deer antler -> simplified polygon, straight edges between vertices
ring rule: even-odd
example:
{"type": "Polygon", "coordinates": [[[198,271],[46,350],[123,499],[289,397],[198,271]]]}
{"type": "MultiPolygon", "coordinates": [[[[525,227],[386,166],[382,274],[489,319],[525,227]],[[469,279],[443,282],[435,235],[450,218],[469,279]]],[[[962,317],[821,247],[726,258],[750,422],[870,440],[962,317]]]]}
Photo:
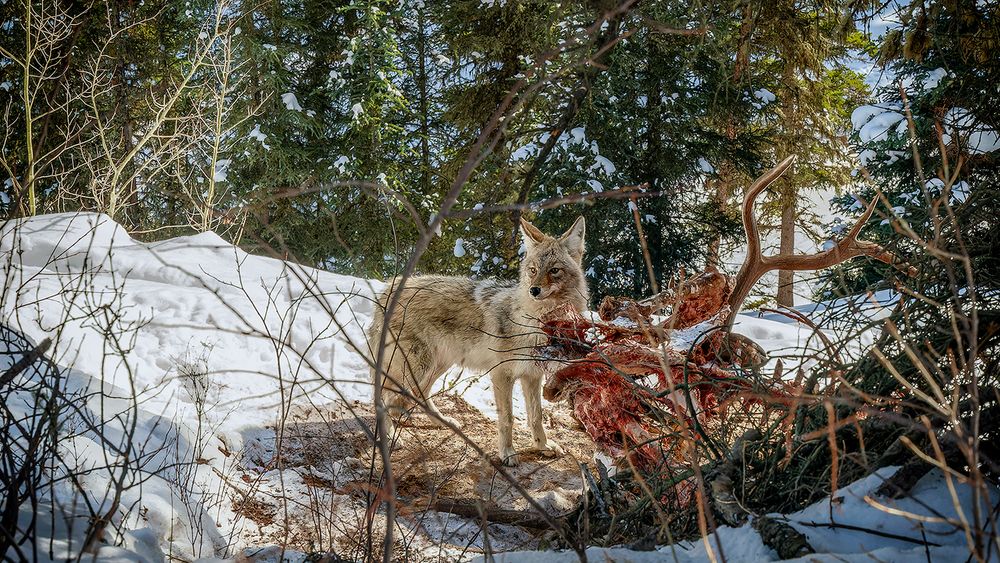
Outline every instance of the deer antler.
{"type": "Polygon", "coordinates": [[[760,235],[753,209],[757,196],[786,171],[795,160],[795,156],[789,156],[775,167],[755,180],[745,195],[742,207],[742,219],[747,238],[747,255],[734,281],[734,286],[728,301],[730,310],[726,325],[730,327],[752,287],[765,273],[775,270],[817,270],[830,267],[858,256],[867,256],[902,269],[906,268],[910,275],[915,275],[915,269],[900,262],[895,256],[876,243],[857,239],[861,230],[873,213],[878,200],[874,198],[846,236],[828,250],[814,254],[803,255],[795,254],[781,254],[773,256],[763,256],[761,248],[760,235]]]}

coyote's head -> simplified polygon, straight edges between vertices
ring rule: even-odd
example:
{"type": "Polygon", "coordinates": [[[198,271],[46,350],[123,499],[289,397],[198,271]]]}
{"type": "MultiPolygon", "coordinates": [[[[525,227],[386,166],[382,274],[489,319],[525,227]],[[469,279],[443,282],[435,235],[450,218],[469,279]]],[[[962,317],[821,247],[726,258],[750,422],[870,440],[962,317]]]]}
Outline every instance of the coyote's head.
{"type": "Polygon", "coordinates": [[[554,307],[567,302],[573,303],[579,311],[586,308],[589,296],[582,264],[582,259],[585,248],[585,221],[581,215],[566,232],[557,238],[546,235],[525,219],[521,218],[521,228],[526,248],[526,252],[520,268],[520,287],[527,294],[523,296],[545,306],[550,304],[554,307]]]}

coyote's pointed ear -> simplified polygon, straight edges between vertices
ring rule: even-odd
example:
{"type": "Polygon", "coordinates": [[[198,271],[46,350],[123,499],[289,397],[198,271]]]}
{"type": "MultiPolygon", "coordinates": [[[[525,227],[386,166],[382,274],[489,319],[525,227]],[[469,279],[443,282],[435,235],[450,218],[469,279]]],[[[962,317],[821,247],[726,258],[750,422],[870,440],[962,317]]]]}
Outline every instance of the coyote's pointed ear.
{"type": "Polygon", "coordinates": [[[539,230],[539,229],[522,217],[520,220],[521,231],[523,235],[526,247],[530,247],[543,241],[547,236],[539,230]]]}
{"type": "Polygon", "coordinates": [[[583,216],[579,216],[574,223],[559,239],[561,243],[571,255],[578,260],[581,260],[585,250],[585,220],[583,216]]]}

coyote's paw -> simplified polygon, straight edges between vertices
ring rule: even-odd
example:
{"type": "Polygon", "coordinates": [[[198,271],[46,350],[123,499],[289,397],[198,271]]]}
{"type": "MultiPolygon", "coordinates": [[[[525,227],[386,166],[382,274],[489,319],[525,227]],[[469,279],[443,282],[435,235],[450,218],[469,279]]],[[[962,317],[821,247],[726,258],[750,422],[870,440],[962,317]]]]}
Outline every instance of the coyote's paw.
{"type": "MultiPolygon", "coordinates": [[[[387,437],[391,438],[396,430],[396,424],[391,416],[386,416],[385,422],[386,424],[385,429],[385,433],[387,437]]],[[[372,431],[374,432],[376,431],[377,421],[376,422],[376,426],[373,426],[372,431]]]]}
{"type": "Polygon", "coordinates": [[[564,450],[561,445],[552,440],[548,440],[543,444],[537,444],[531,448],[531,451],[537,452],[546,457],[558,457],[564,455],[564,450]]]}
{"type": "Polygon", "coordinates": [[[518,465],[519,461],[518,456],[516,452],[513,448],[503,448],[500,453],[500,459],[501,463],[505,466],[512,467],[518,465]]]}

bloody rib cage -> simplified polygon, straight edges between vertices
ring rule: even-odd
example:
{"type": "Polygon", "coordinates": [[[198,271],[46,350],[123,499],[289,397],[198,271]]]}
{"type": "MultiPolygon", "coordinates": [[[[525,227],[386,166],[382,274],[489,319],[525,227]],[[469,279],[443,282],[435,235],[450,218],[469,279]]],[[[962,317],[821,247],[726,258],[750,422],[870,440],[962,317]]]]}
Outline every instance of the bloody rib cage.
{"type": "Polygon", "coordinates": [[[599,308],[600,320],[590,320],[569,307],[554,310],[543,318],[543,329],[550,339],[540,351],[550,366],[543,393],[547,400],[568,399],[575,415],[598,446],[617,460],[635,465],[639,470],[652,471],[665,465],[676,466],[684,462],[680,436],[695,437],[687,430],[693,418],[705,419],[720,416],[731,401],[765,401],[767,396],[786,399],[792,391],[783,381],[761,381],[751,375],[763,362],[763,352],[747,338],[725,332],[726,299],[732,286],[725,275],[710,270],[681,285],[675,299],[652,305],[617,297],[606,297],[599,308]],[[671,305],[673,314],[657,320],[651,313],[671,305]],[[671,341],[670,334],[683,329],[682,347],[671,341]]]}

